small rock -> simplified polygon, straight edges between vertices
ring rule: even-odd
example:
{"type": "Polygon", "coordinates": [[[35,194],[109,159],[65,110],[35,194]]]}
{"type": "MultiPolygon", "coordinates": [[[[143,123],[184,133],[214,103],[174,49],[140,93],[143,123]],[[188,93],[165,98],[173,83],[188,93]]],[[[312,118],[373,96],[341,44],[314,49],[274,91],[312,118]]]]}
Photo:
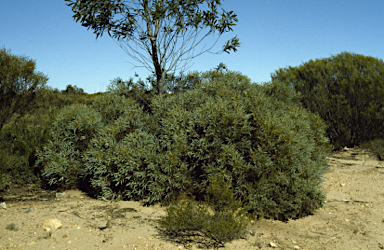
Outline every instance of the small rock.
{"type": "Polygon", "coordinates": [[[44,221],[43,225],[43,229],[48,232],[56,230],[62,227],[61,221],[60,220],[53,218],[55,219],[49,219],[45,221],[44,221]]]}
{"type": "Polygon", "coordinates": [[[6,209],[6,203],[5,202],[1,202],[0,205],[1,208],[6,209]]]}
{"type": "Polygon", "coordinates": [[[95,221],[97,222],[93,225],[94,227],[99,229],[102,230],[109,228],[112,228],[113,225],[112,224],[109,220],[107,221],[95,221]]]}
{"type": "Polygon", "coordinates": [[[277,248],[278,247],[275,243],[271,242],[269,243],[270,247],[277,248]]]}
{"type": "Polygon", "coordinates": [[[65,192],[59,193],[61,192],[59,192],[57,193],[56,194],[56,198],[61,198],[67,195],[66,194],[65,192]]]}
{"type": "Polygon", "coordinates": [[[295,244],[293,248],[296,249],[300,249],[300,247],[296,245],[295,244]]]}

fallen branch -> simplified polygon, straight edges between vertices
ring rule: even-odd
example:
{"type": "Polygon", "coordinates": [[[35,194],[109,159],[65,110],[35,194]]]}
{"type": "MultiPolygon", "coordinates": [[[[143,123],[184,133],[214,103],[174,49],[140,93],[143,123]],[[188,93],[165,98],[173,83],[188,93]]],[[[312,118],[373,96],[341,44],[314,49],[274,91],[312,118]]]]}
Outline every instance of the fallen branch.
{"type": "Polygon", "coordinates": [[[336,199],[331,199],[333,200],[328,200],[324,202],[350,202],[365,203],[373,203],[370,201],[365,201],[350,199],[340,199],[342,200],[336,199]]]}
{"type": "Polygon", "coordinates": [[[321,232],[309,231],[316,234],[320,234],[325,236],[334,237],[331,235],[329,235],[321,232]]]}

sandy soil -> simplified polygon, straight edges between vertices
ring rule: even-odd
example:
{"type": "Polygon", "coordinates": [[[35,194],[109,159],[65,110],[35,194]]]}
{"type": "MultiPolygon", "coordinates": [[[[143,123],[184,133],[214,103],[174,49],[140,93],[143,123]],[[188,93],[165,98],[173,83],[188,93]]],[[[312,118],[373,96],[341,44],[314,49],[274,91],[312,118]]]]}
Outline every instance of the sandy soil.
{"type": "MultiPolygon", "coordinates": [[[[77,190],[68,190],[64,196],[56,198],[56,191],[33,190],[31,186],[30,189],[12,189],[0,195],[5,199],[7,209],[0,209],[0,249],[139,249],[181,249],[185,248],[198,249],[198,245],[181,246],[175,239],[166,238],[157,228],[157,220],[162,216],[166,215],[165,210],[159,206],[149,207],[143,207],[139,202],[125,201],[113,202],[94,200],[77,190]],[[44,222],[49,219],[58,219],[62,224],[61,228],[48,232],[43,229],[44,222]]],[[[257,221],[250,226],[246,239],[237,240],[226,244],[224,249],[268,249],[272,248],[281,249],[384,249],[384,168],[380,167],[381,163],[362,149],[351,149],[331,154],[328,159],[331,166],[330,170],[325,176],[324,190],[327,195],[327,201],[323,208],[319,210],[312,216],[297,220],[292,220],[286,223],[264,219],[257,221]]]]}

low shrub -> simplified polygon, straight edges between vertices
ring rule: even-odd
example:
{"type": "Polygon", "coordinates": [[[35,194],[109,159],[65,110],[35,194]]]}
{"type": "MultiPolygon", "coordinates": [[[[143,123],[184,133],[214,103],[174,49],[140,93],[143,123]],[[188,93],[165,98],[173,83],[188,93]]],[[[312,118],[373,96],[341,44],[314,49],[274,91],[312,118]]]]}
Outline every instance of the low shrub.
{"type": "Polygon", "coordinates": [[[245,237],[246,230],[248,225],[248,219],[241,208],[241,201],[236,199],[233,190],[230,189],[231,184],[224,180],[219,180],[215,177],[211,177],[209,188],[205,203],[196,201],[192,199],[180,200],[170,204],[166,210],[167,216],[161,219],[159,223],[162,227],[163,232],[176,238],[180,241],[185,244],[191,241],[200,242],[205,242],[205,247],[214,247],[223,246],[226,242],[245,237]]]}

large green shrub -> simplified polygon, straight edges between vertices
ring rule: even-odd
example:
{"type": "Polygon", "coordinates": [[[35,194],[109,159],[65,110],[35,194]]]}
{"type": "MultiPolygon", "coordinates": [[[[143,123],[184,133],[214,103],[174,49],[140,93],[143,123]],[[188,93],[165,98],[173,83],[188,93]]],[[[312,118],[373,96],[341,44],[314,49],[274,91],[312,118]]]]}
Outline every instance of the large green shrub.
{"type": "Polygon", "coordinates": [[[53,139],[41,155],[46,165],[46,175],[52,183],[81,176],[89,181],[91,187],[98,196],[110,199],[124,199],[145,200],[148,205],[158,202],[168,203],[178,199],[181,195],[193,196],[200,200],[206,199],[212,179],[219,179],[230,183],[231,189],[244,206],[257,216],[285,220],[292,218],[299,218],[312,213],[321,206],[325,197],[320,191],[323,175],[327,169],[326,158],[328,151],[328,139],[325,135],[325,125],[319,117],[300,106],[300,96],[292,89],[278,82],[269,83],[262,86],[251,84],[249,78],[235,72],[226,72],[211,71],[205,73],[200,82],[193,88],[169,97],[155,97],[151,102],[152,115],[145,112],[135,101],[114,95],[106,95],[90,106],[71,106],[60,114],[54,124],[53,139]],[[77,173],[71,176],[68,167],[77,173]]]}
{"type": "MultiPolygon", "coordinates": [[[[159,167],[166,159],[163,154],[163,150],[156,137],[150,133],[156,125],[150,117],[144,113],[142,107],[131,99],[127,99],[123,96],[113,98],[120,98],[120,101],[94,104],[93,107],[103,113],[100,109],[110,110],[106,113],[115,117],[119,110],[125,113],[117,119],[104,118],[110,122],[106,126],[99,130],[97,135],[93,139],[83,158],[88,176],[89,176],[92,187],[99,192],[98,194],[108,199],[141,199],[150,197],[150,201],[159,201],[164,193],[158,186],[164,185],[159,179],[161,178],[166,179],[173,178],[172,174],[162,174],[159,167]]],[[[173,188],[170,185],[168,189],[173,188]]]]}
{"type": "Polygon", "coordinates": [[[329,58],[311,60],[297,67],[289,67],[277,70],[272,76],[272,79],[281,81],[302,94],[301,102],[305,108],[320,115],[328,125],[327,133],[331,141],[335,148],[339,148],[343,146],[356,146],[364,142],[372,140],[376,138],[383,138],[384,134],[384,64],[383,60],[367,56],[344,52],[329,58]]]}
{"type": "MultiPolygon", "coordinates": [[[[92,105],[76,104],[64,107],[56,116],[52,126],[52,131],[51,140],[44,146],[43,150],[39,151],[37,164],[44,165],[43,175],[49,180],[49,184],[59,187],[66,187],[77,186],[85,184],[87,186],[86,182],[97,183],[98,178],[99,172],[92,172],[93,164],[99,164],[100,168],[105,163],[97,161],[101,158],[92,159],[92,151],[99,146],[104,147],[103,150],[113,146],[113,143],[106,142],[107,138],[113,140],[113,142],[118,143],[129,134],[137,128],[146,127],[150,129],[150,124],[144,122],[142,108],[134,101],[118,95],[110,94],[96,97],[92,105]],[[91,149],[91,141],[96,138],[91,149]],[[89,166],[88,170],[85,166],[89,166]]],[[[106,157],[109,155],[104,152],[100,157],[106,157]]],[[[110,169],[108,173],[113,173],[110,169]]],[[[97,188],[101,185],[97,184],[97,188]]]]}
{"type": "Polygon", "coordinates": [[[37,164],[42,164],[44,167],[43,175],[49,180],[49,184],[65,187],[77,186],[80,177],[85,175],[82,157],[91,140],[102,125],[102,116],[93,109],[83,104],[75,104],[73,105],[64,107],[57,115],[52,125],[51,134],[51,138],[42,150],[38,151],[38,157],[37,164]]]}
{"type": "Polygon", "coordinates": [[[167,151],[172,151],[189,169],[188,183],[193,184],[187,188],[197,196],[205,191],[210,175],[216,175],[232,181],[236,194],[249,204],[253,211],[261,216],[284,220],[305,216],[321,206],[325,198],[320,191],[322,176],[327,169],[326,156],[328,150],[324,124],[319,117],[303,109],[299,103],[299,97],[293,90],[278,83],[268,84],[264,86],[251,85],[244,79],[236,77],[231,73],[220,75],[213,71],[213,77],[199,88],[164,100],[160,99],[153,100],[155,110],[162,110],[160,138],[163,144],[167,146],[167,151]],[[301,197],[293,200],[292,197],[301,197]],[[268,183],[269,189],[265,188],[268,183]],[[276,196],[276,192],[281,192],[276,196]]]}
{"type": "Polygon", "coordinates": [[[327,168],[326,157],[328,146],[324,130],[325,126],[320,118],[301,107],[298,95],[291,89],[277,82],[260,86],[251,84],[248,78],[233,72],[225,73],[214,71],[205,74],[205,80],[195,88],[166,98],[157,97],[153,99],[151,107],[153,115],[135,119],[138,125],[118,141],[115,136],[125,126],[111,124],[102,130],[93,138],[84,158],[87,172],[90,176],[93,187],[99,190],[99,195],[109,198],[145,199],[148,204],[176,200],[180,194],[189,194],[203,200],[213,175],[222,178],[232,183],[234,192],[256,215],[283,220],[302,217],[321,207],[325,197],[320,190],[323,175],[327,168]]]}

